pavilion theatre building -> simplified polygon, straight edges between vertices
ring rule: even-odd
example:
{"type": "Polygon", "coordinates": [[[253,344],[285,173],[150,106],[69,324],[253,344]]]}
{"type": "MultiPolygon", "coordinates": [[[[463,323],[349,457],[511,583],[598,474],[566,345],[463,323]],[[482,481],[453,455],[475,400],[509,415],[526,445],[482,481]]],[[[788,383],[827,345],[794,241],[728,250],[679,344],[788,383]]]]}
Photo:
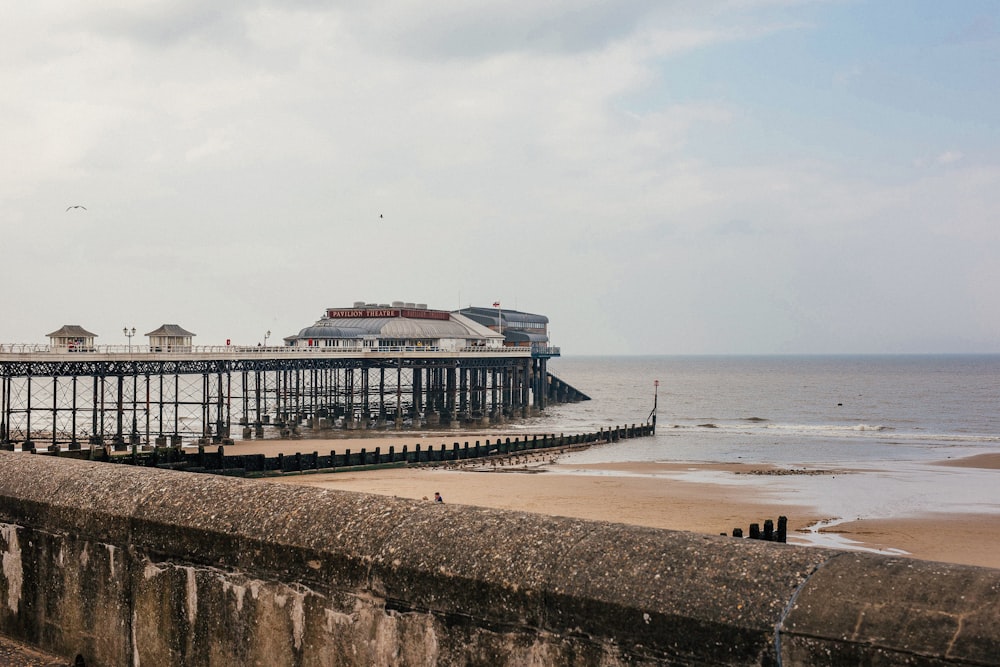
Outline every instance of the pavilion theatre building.
{"type": "Polygon", "coordinates": [[[286,346],[347,354],[363,353],[361,372],[346,371],[336,379],[334,417],[369,426],[390,422],[433,425],[489,423],[527,415],[546,406],[548,387],[546,361],[560,352],[548,346],[545,316],[477,307],[456,311],[429,309],[426,304],[397,301],[383,304],[357,301],[349,308],[327,308],[321,319],[284,339],[286,346]]]}

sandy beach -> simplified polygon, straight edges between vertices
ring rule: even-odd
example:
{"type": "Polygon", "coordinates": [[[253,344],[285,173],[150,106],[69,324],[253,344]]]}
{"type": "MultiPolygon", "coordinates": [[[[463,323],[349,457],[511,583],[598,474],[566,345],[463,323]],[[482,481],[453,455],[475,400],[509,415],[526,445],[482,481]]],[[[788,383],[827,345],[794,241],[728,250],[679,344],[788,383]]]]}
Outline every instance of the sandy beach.
{"type": "MultiPolygon", "coordinates": [[[[1000,568],[1000,514],[993,512],[923,512],[918,516],[885,512],[885,516],[858,519],[831,511],[823,501],[825,493],[855,493],[882,472],[869,470],[823,469],[793,466],[780,468],[761,464],[670,463],[564,464],[551,452],[492,462],[467,462],[461,466],[422,466],[267,478],[269,482],[297,484],[416,499],[429,498],[440,491],[446,502],[616,522],[718,535],[740,527],[746,535],[749,525],[788,516],[789,543],[860,549],[929,560],[1000,568]]],[[[339,450],[409,445],[438,446],[442,443],[495,439],[495,434],[431,436],[429,435],[282,441],[241,441],[227,449],[235,453],[261,453],[268,454],[339,450]]],[[[939,462],[942,472],[948,467],[980,470],[991,478],[1000,470],[1000,452],[939,462]]]]}

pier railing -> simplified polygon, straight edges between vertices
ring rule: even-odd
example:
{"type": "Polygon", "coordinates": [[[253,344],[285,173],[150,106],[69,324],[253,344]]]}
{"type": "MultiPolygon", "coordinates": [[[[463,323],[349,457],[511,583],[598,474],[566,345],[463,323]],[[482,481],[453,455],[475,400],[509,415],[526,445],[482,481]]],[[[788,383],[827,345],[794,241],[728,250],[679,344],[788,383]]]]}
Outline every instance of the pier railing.
{"type": "Polygon", "coordinates": [[[532,353],[530,348],[502,346],[498,347],[484,346],[466,346],[454,348],[439,345],[385,346],[359,347],[213,345],[183,346],[115,345],[100,345],[84,347],[74,347],[58,345],[13,343],[0,345],[0,355],[41,355],[45,354],[81,356],[102,355],[141,355],[160,356],[181,354],[185,355],[240,356],[251,355],[263,357],[320,356],[330,355],[341,356],[363,356],[367,354],[404,353],[461,353],[466,354],[528,356],[532,353]]]}

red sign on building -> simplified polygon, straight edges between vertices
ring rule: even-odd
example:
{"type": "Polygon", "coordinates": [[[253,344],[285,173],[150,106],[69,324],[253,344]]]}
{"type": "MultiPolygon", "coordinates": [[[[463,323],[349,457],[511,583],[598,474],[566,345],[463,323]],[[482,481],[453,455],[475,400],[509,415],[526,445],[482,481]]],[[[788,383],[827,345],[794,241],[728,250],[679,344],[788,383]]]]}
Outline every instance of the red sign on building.
{"type": "Polygon", "coordinates": [[[417,319],[423,319],[446,320],[450,319],[450,312],[444,311],[417,309],[383,308],[353,308],[349,309],[327,309],[327,319],[364,318],[382,318],[403,317],[417,319]]]}

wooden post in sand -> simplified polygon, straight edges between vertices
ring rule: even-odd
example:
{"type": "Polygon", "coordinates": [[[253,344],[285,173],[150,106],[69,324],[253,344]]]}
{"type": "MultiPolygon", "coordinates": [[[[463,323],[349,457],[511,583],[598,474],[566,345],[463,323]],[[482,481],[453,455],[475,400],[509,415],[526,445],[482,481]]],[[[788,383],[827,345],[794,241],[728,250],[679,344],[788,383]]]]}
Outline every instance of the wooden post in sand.
{"type": "Polygon", "coordinates": [[[654,402],[652,411],[650,417],[651,422],[653,431],[655,433],[656,422],[657,418],[657,408],[659,379],[654,380],[654,402]]]}
{"type": "Polygon", "coordinates": [[[774,524],[771,519],[767,519],[764,523],[763,538],[766,541],[774,541],[774,524]]]}

